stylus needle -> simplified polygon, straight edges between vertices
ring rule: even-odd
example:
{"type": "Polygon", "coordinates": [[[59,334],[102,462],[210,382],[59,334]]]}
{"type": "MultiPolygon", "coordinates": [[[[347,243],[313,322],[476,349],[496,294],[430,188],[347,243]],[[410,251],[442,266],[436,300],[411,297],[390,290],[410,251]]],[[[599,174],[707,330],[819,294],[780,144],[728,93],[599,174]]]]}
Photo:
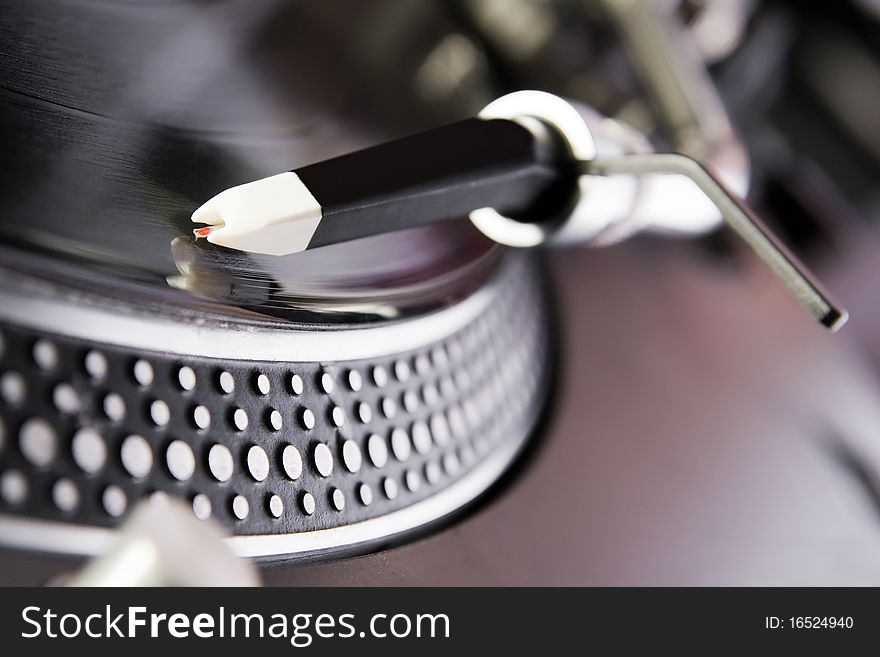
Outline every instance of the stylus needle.
{"type": "Polygon", "coordinates": [[[449,219],[464,218],[477,208],[490,207],[513,214],[528,210],[544,216],[565,205],[576,176],[576,168],[556,143],[553,133],[537,122],[528,128],[518,122],[500,119],[488,120],[474,118],[228,189],[206,202],[192,214],[192,221],[210,225],[194,230],[196,236],[225,247],[257,253],[284,255],[373,235],[449,219]]]}

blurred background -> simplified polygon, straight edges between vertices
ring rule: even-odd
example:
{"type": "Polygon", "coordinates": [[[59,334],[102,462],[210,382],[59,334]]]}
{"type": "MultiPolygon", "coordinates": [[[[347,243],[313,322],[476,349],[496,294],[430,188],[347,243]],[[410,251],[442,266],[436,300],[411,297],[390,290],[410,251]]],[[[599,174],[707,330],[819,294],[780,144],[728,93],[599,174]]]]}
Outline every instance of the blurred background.
{"type": "MultiPolygon", "coordinates": [[[[852,320],[836,337],[815,326],[758,263],[724,230],[687,243],[646,236],[606,250],[554,252],[546,256],[559,315],[559,376],[537,445],[503,485],[464,519],[411,544],[355,559],[263,571],[265,584],[538,584],[669,585],[880,584],[880,306],[875,298],[880,269],[880,4],[873,0],[814,3],[778,0],[513,0],[270,2],[223,0],[71,3],[4,0],[0,27],[0,134],[3,138],[0,239],[7,246],[90,264],[89,268],[160,288],[179,268],[166,246],[199,201],[226,186],[467,117],[505,92],[532,87],[571,97],[638,128],[663,149],[705,156],[723,140],[733,140],[748,152],[751,174],[749,201],[849,308],[852,320]],[[112,222],[84,232],[75,218],[92,217],[99,207],[112,222]],[[65,223],[45,208],[64,202],[65,223]],[[74,144],[59,167],[58,143],[74,144]],[[158,220],[144,227],[145,207],[158,220]]],[[[47,557],[10,553],[0,557],[2,583],[40,583],[72,566],[47,557]]],[[[481,250],[469,232],[444,251],[481,250]]],[[[365,271],[387,259],[388,250],[378,246],[365,271]]]]}

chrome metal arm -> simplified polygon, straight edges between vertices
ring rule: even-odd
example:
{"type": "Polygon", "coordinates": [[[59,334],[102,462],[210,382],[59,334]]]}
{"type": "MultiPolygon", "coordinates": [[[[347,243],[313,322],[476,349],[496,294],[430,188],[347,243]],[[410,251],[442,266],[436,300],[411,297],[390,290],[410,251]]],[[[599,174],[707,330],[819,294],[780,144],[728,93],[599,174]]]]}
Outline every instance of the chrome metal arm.
{"type": "Polygon", "coordinates": [[[629,154],[617,157],[607,157],[583,162],[583,174],[605,176],[626,175],[637,176],[678,175],[687,177],[716,205],[725,221],[773,271],[792,295],[824,325],[834,332],[844,325],[848,318],[848,313],[832,299],[830,295],[799,260],[777,238],[738,195],[728,189],[720,179],[697,160],[682,154],[629,154]]]}
{"type": "MultiPolygon", "coordinates": [[[[693,157],[706,164],[725,185],[743,198],[748,192],[750,167],[747,150],[737,135],[717,90],[707,71],[696,42],[674,6],[654,0],[599,0],[615,24],[625,48],[644,84],[648,96],[675,151],[693,157]]],[[[699,208],[689,215],[683,208],[673,212],[675,196],[678,192],[673,185],[653,187],[639,210],[644,219],[656,229],[687,232],[705,232],[718,225],[720,218],[715,214],[704,215],[707,209],[699,208]]]]}

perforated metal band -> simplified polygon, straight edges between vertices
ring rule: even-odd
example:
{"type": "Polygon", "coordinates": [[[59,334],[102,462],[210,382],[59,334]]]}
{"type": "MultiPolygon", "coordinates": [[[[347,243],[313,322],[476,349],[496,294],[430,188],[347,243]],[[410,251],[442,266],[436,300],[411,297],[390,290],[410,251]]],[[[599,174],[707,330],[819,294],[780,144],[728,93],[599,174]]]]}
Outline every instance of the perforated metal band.
{"type": "MultiPolygon", "coordinates": [[[[516,254],[481,293],[482,310],[463,322],[456,306],[433,317],[440,327],[452,316],[449,333],[435,330],[416,348],[412,334],[406,349],[363,358],[312,361],[230,358],[226,344],[223,357],[152,350],[136,345],[87,340],[80,324],[75,336],[65,335],[64,324],[50,332],[41,317],[0,323],[0,544],[70,553],[97,553],[111,537],[110,532],[136,500],[157,490],[189,500],[197,516],[217,519],[235,535],[230,541],[238,553],[253,556],[312,556],[393,538],[455,511],[489,487],[519,451],[542,408],[548,379],[548,314],[539,274],[530,257],[516,254]]],[[[300,331],[267,330],[278,344],[313,338],[300,331]]],[[[169,318],[142,316],[143,330],[161,330],[169,318]]],[[[349,342],[359,331],[325,332],[325,339],[349,342]]],[[[107,314],[106,321],[115,321],[112,311],[92,307],[90,311],[107,314]]],[[[363,329],[364,339],[384,329],[363,329]]],[[[412,321],[414,329],[431,316],[412,321]]],[[[405,323],[386,327],[399,332],[405,323]]]]}

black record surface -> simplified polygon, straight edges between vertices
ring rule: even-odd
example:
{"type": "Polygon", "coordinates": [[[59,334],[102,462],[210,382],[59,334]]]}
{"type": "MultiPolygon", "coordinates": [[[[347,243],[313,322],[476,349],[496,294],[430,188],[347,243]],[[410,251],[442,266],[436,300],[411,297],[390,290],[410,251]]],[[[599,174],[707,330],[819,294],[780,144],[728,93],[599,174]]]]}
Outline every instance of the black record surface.
{"type": "MultiPolygon", "coordinates": [[[[200,297],[269,314],[301,316],[303,310],[347,318],[389,316],[440,305],[463,294],[482,281],[496,259],[494,249],[465,222],[425,228],[288,257],[251,256],[192,241],[189,215],[201,202],[226,187],[296,167],[437,123],[437,115],[417,111],[418,104],[408,94],[371,94],[376,84],[391,90],[409,84],[412,42],[395,38],[377,39],[408,11],[392,3],[334,2],[332,11],[318,3],[234,0],[161,2],[40,2],[1,0],[0,9],[0,187],[0,244],[67,262],[109,286],[131,280],[183,302],[200,297]]],[[[445,25],[437,8],[409,26],[427,41],[445,25]]]]}

